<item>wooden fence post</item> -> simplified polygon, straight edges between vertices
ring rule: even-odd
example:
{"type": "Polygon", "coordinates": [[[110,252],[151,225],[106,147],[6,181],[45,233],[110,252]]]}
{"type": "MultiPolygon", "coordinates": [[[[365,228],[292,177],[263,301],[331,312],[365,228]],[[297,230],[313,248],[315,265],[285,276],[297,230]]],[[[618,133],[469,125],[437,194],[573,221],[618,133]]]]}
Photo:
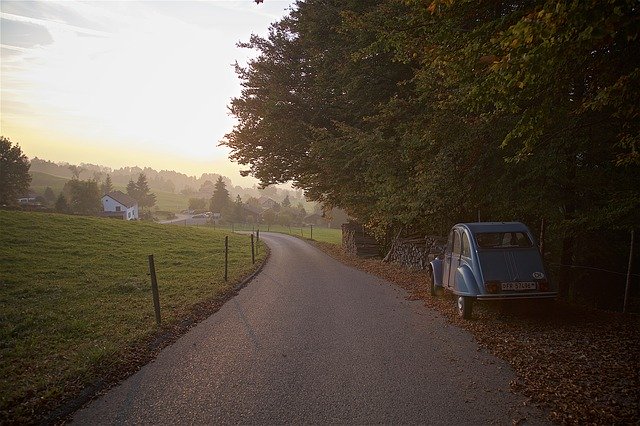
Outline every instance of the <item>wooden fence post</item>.
{"type": "Polygon", "coordinates": [[[310,239],[313,240],[313,226],[311,223],[310,228],[310,239]]]}
{"type": "Polygon", "coordinates": [[[633,255],[634,237],[634,230],[631,230],[631,238],[629,254],[628,272],[627,273],[625,291],[623,306],[623,313],[627,313],[630,289],[631,274],[632,266],[633,255]]]}
{"type": "Polygon", "coordinates": [[[256,263],[255,262],[255,258],[254,243],[254,236],[255,235],[251,234],[251,250],[252,264],[256,263]]]}
{"type": "Polygon", "coordinates": [[[156,322],[159,327],[161,324],[160,306],[159,299],[159,294],[153,255],[149,255],[148,258],[150,275],[151,277],[151,281],[153,300],[155,315],[156,322]]]}
{"type": "Polygon", "coordinates": [[[225,236],[225,247],[224,266],[224,280],[225,282],[228,281],[228,236],[225,236]]]}

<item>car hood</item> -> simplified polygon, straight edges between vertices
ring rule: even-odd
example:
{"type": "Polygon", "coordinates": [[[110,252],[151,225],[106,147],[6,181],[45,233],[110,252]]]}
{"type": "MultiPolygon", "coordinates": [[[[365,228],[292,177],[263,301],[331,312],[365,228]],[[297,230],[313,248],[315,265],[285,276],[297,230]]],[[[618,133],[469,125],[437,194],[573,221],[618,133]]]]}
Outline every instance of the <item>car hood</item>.
{"type": "Polygon", "coordinates": [[[500,249],[495,249],[479,250],[478,254],[483,277],[485,281],[491,281],[495,280],[504,281],[532,281],[536,279],[545,278],[542,262],[539,253],[534,247],[530,249],[508,249],[504,250],[500,249]]]}

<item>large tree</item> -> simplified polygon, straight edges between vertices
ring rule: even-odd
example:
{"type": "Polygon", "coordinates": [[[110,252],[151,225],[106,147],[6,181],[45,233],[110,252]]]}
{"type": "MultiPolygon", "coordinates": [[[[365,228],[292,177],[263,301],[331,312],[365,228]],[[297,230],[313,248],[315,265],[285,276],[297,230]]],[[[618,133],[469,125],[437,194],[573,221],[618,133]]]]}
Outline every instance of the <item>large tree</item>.
{"type": "Polygon", "coordinates": [[[127,185],[127,194],[137,201],[140,208],[142,210],[148,209],[152,207],[156,204],[156,195],[150,191],[145,173],[140,173],[136,182],[131,179],[127,185]]]}
{"type": "Polygon", "coordinates": [[[102,183],[100,188],[103,195],[109,193],[113,191],[113,185],[112,180],[109,174],[107,174],[104,182],[102,183]]]}
{"type": "Polygon", "coordinates": [[[30,164],[28,159],[23,153],[20,147],[17,143],[13,145],[10,139],[0,135],[0,205],[16,205],[19,197],[27,194],[32,179],[29,173],[30,164]]]}
{"type": "Polygon", "coordinates": [[[145,173],[141,173],[138,177],[135,187],[136,187],[137,200],[141,209],[149,208],[153,207],[156,203],[156,195],[150,192],[150,190],[145,173]]]}
{"type": "Polygon", "coordinates": [[[65,183],[61,196],[59,200],[60,205],[56,204],[60,211],[64,211],[64,204],[62,200],[66,201],[68,211],[75,214],[88,215],[95,215],[101,210],[100,193],[98,185],[95,180],[85,180],[71,179],[65,183]]]}
{"type": "Polygon", "coordinates": [[[638,152],[640,129],[640,58],[639,9],[636,0],[534,1],[380,0],[368,2],[328,0],[299,1],[287,18],[273,25],[267,38],[253,37],[241,46],[258,50],[258,57],[236,70],[243,84],[241,96],[232,100],[231,110],[239,122],[223,143],[231,148],[233,157],[265,185],[291,180],[312,200],[341,207],[384,237],[403,229],[442,234],[456,221],[520,219],[537,229],[544,218],[550,237],[547,247],[555,263],[565,265],[607,262],[618,269],[625,240],[612,231],[636,227],[640,220],[640,156],[638,152]],[[604,256],[602,247],[617,247],[604,256]]]}
{"type": "Polygon", "coordinates": [[[231,205],[231,201],[230,196],[225,183],[221,176],[219,177],[214,185],[214,191],[210,201],[210,211],[214,213],[220,213],[224,216],[225,214],[229,213],[231,205]]]}

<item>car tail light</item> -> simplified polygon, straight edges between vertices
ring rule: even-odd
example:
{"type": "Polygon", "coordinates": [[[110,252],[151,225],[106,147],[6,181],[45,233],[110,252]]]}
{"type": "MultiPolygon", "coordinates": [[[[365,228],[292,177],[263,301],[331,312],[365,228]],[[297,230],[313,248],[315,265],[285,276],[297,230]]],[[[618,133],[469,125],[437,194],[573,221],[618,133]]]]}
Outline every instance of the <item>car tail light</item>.
{"type": "Polygon", "coordinates": [[[489,281],[485,283],[485,288],[488,293],[498,293],[500,289],[500,282],[498,281],[489,281]]]}
{"type": "Polygon", "coordinates": [[[545,279],[543,279],[538,281],[538,285],[539,291],[541,291],[546,292],[550,290],[549,282],[545,279]]]}

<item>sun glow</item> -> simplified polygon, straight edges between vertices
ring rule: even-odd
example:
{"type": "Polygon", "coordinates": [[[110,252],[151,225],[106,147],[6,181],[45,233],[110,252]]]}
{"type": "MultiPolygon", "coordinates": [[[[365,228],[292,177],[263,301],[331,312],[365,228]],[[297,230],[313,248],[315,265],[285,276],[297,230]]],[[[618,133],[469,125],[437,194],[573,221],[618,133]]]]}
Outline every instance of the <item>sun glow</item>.
{"type": "Polygon", "coordinates": [[[26,154],[57,161],[88,162],[115,166],[134,165],[180,169],[186,173],[221,172],[233,174],[232,180],[239,181],[238,166],[227,161],[228,150],[217,146],[219,141],[235,124],[227,109],[230,98],[238,95],[240,89],[232,65],[237,60],[243,63],[249,53],[234,47],[237,41],[248,39],[251,32],[264,33],[270,23],[282,16],[289,2],[274,1],[270,8],[278,13],[266,14],[265,9],[250,2],[91,2],[27,3],[2,1],[2,134],[20,143],[26,154]],[[30,41],[16,36],[21,33],[31,36],[30,41]]]}

